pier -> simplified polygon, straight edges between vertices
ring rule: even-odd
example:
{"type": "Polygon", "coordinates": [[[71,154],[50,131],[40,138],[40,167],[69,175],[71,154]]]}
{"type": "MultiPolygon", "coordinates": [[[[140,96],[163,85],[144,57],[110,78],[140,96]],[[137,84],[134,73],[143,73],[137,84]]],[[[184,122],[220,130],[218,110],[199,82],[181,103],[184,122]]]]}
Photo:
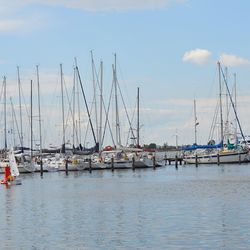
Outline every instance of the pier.
{"type": "Polygon", "coordinates": [[[182,165],[183,161],[183,158],[178,156],[174,156],[176,157],[166,157],[164,158],[165,164],[166,166],[168,162],[168,165],[171,165],[173,161],[176,165],[177,162],[178,165],[182,165]]]}

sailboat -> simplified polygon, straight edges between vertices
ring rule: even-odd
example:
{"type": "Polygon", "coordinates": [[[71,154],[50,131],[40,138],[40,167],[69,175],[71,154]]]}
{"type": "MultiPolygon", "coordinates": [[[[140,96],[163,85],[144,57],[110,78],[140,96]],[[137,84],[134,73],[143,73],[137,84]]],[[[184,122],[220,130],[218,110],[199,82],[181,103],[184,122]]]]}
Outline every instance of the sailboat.
{"type": "MultiPolygon", "coordinates": [[[[3,149],[4,154],[2,156],[0,160],[0,172],[3,173],[5,172],[5,168],[9,163],[8,151],[7,138],[7,107],[6,88],[6,77],[4,77],[3,81],[3,85],[4,105],[4,151],[3,149]]],[[[17,152],[13,151],[13,153],[15,156],[17,165],[20,173],[27,173],[32,172],[34,171],[34,167],[30,165],[30,156],[26,155],[22,152],[17,152]]]]}
{"type": "Polygon", "coordinates": [[[235,103],[233,102],[231,94],[229,90],[225,76],[221,68],[220,62],[218,62],[219,80],[219,87],[220,91],[219,96],[219,101],[220,123],[220,141],[216,144],[214,140],[210,140],[207,145],[198,145],[196,142],[196,108],[195,111],[195,143],[191,146],[187,146],[183,147],[183,159],[185,163],[192,164],[201,164],[240,163],[249,161],[249,149],[246,145],[242,144],[231,144],[229,140],[225,143],[225,136],[223,126],[222,98],[221,74],[223,76],[224,84],[225,82],[227,92],[229,96],[230,100],[242,137],[244,138],[244,136],[239,120],[235,107],[235,103]]]}
{"type": "Polygon", "coordinates": [[[135,137],[131,139],[136,139],[135,146],[137,147],[133,148],[128,148],[129,153],[130,151],[129,158],[132,159],[133,159],[134,163],[133,163],[135,168],[141,168],[154,167],[154,165],[160,166],[162,164],[158,162],[153,161],[155,160],[154,157],[156,156],[151,153],[143,151],[143,150],[140,145],[140,100],[140,90],[138,86],[137,91],[137,120],[136,137],[135,137]]]}
{"type": "Polygon", "coordinates": [[[8,153],[8,162],[6,162],[5,169],[4,174],[5,172],[5,176],[3,180],[1,180],[1,184],[5,184],[10,185],[10,184],[15,185],[21,185],[22,183],[20,178],[19,177],[20,173],[19,172],[18,167],[14,153],[14,151],[12,148],[8,153]]]}
{"type": "Polygon", "coordinates": [[[22,183],[20,178],[19,177],[20,174],[19,173],[18,167],[14,153],[13,149],[11,149],[8,154],[9,160],[10,169],[11,171],[12,181],[11,183],[15,185],[21,185],[22,183]]]}

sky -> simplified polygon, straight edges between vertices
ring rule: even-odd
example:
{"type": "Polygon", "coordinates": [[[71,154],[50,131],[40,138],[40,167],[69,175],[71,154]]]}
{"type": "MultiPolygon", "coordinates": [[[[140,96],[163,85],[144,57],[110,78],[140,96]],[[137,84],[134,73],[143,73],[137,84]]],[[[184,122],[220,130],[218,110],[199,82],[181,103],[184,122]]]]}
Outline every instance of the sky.
{"type": "MultiPolygon", "coordinates": [[[[93,106],[93,86],[91,52],[98,72],[101,60],[104,66],[103,81],[105,102],[107,107],[112,83],[112,66],[115,52],[117,56],[117,76],[126,107],[132,122],[132,127],[136,129],[136,119],[133,115],[136,103],[137,88],[140,87],[140,137],[142,145],[151,143],[175,145],[192,144],[194,140],[194,99],[196,100],[197,132],[198,143],[207,143],[210,129],[218,97],[217,61],[220,61],[223,69],[227,67],[229,88],[232,89],[234,72],[237,80],[237,111],[244,133],[250,134],[249,112],[250,96],[249,84],[250,78],[250,35],[248,31],[250,1],[182,0],[101,0],[76,0],[72,1],[60,0],[0,0],[0,67],[1,77],[6,76],[8,98],[13,97],[13,109],[8,114],[9,123],[19,124],[17,72],[19,66],[22,91],[22,108],[25,131],[24,135],[28,141],[29,135],[27,122],[30,110],[30,81],[34,83],[33,91],[37,91],[36,64],[39,68],[43,145],[60,144],[62,139],[62,125],[60,81],[60,64],[62,64],[64,84],[70,96],[73,87],[75,57],[81,75],[88,104],[93,106]]],[[[121,136],[124,142],[128,136],[125,118],[123,119],[125,109],[119,95],[120,104],[121,136]]],[[[38,134],[38,105],[33,105],[34,132],[36,139],[38,134]]],[[[86,131],[87,121],[85,106],[81,102],[82,116],[81,120],[82,130],[86,131]]],[[[105,144],[110,144],[111,135],[107,132],[105,144]]],[[[84,144],[91,144],[91,135],[87,135],[84,144]]],[[[70,133],[69,124],[67,139],[72,142],[73,137],[70,133]]],[[[2,121],[1,125],[1,138],[4,136],[4,125],[2,121]]],[[[112,115],[110,123],[113,128],[116,121],[112,115]]],[[[18,129],[8,129],[9,133],[16,133],[21,124],[18,129]]],[[[70,105],[65,104],[65,117],[70,105]]],[[[2,97],[0,106],[4,106],[2,97]]],[[[90,112],[94,121],[94,112],[90,112]]],[[[66,91],[64,98],[67,103],[66,91]]],[[[33,103],[37,103],[36,96],[33,103]]]]}

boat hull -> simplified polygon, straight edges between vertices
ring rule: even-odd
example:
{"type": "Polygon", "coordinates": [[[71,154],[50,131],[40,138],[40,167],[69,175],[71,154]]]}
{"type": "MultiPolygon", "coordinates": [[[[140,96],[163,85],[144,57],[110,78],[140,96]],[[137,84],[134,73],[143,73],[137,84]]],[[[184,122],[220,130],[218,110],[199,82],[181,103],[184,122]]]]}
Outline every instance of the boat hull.
{"type": "MultiPolygon", "coordinates": [[[[215,164],[222,163],[220,164],[231,163],[238,163],[249,162],[249,156],[248,152],[236,152],[230,153],[232,152],[225,152],[227,153],[211,154],[203,155],[201,156],[197,155],[197,163],[200,164],[215,164]]],[[[188,164],[196,164],[196,156],[194,155],[190,156],[187,156],[183,158],[183,161],[188,164]]]]}

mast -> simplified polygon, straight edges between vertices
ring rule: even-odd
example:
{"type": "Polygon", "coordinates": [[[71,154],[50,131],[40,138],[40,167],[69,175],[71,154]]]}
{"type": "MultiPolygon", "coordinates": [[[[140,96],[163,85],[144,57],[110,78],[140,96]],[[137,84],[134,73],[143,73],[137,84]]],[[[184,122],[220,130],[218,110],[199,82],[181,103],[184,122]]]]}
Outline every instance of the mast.
{"type": "Polygon", "coordinates": [[[231,94],[229,90],[227,82],[224,74],[222,70],[223,81],[224,80],[226,87],[227,92],[229,95],[230,101],[232,105],[232,106],[235,116],[240,132],[243,139],[245,142],[245,136],[242,129],[238,116],[236,110],[235,105],[232,98],[231,94]]]}
{"type": "Polygon", "coordinates": [[[31,138],[30,145],[31,145],[30,148],[31,161],[33,157],[33,96],[32,98],[33,92],[32,94],[33,90],[33,84],[31,79],[31,91],[30,102],[31,106],[30,111],[30,134],[31,132],[30,137],[31,138]]]}
{"type": "Polygon", "coordinates": [[[139,128],[140,124],[139,109],[139,86],[137,89],[137,148],[141,147],[140,146],[139,133],[140,126],[139,128]]]}
{"type": "Polygon", "coordinates": [[[224,141],[223,134],[223,121],[222,106],[222,91],[221,76],[221,69],[220,62],[216,63],[218,64],[219,82],[219,102],[220,108],[219,106],[220,110],[220,134],[222,146],[224,145],[223,139],[224,141]]]}
{"type": "MultiPolygon", "coordinates": [[[[14,107],[11,96],[10,98],[10,102],[12,109],[13,124],[13,129],[14,131],[14,126],[15,124],[17,128],[17,132],[18,134],[19,140],[21,140],[20,136],[20,132],[19,130],[17,121],[14,107]]],[[[13,145],[16,145],[15,140],[15,136],[13,136],[13,145]]]]}
{"type": "MultiPolygon", "coordinates": [[[[236,114],[237,112],[237,93],[236,78],[236,73],[234,73],[234,103],[236,114]]],[[[235,138],[237,143],[237,120],[235,116],[235,138]]]]}
{"type": "Polygon", "coordinates": [[[98,152],[99,150],[99,145],[96,139],[96,135],[95,134],[94,129],[90,115],[89,109],[88,107],[86,98],[85,93],[83,89],[83,87],[79,71],[78,66],[76,66],[76,69],[80,84],[84,100],[87,112],[87,113],[89,120],[91,129],[95,144],[96,144],[96,147],[98,147],[98,152]]]}
{"type": "MultiPolygon", "coordinates": [[[[62,112],[63,132],[63,150],[65,147],[65,122],[64,107],[64,98],[63,83],[63,75],[62,64],[60,64],[60,68],[61,84],[61,96],[62,94],[61,102],[62,112]]],[[[63,153],[65,153],[64,151],[63,153]]]]}
{"type": "Polygon", "coordinates": [[[19,109],[20,123],[21,139],[20,144],[21,142],[21,150],[23,153],[23,129],[22,125],[23,127],[22,122],[22,112],[21,97],[21,84],[20,77],[19,66],[17,66],[18,82],[19,98],[19,109]]]}
{"type": "Polygon", "coordinates": [[[74,66],[74,72],[73,87],[73,113],[72,117],[73,123],[73,129],[72,127],[73,131],[73,149],[74,151],[75,141],[75,90],[76,92],[75,88],[76,82],[75,83],[76,79],[76,70],[74,66]]]}
{"type": "MultiPolygon", "coordinates": [[[[229,138],[229,101],[228,94],[226,91],[226,118],[224,131],[225,139],[227,142],[229,138]]],[[[229,68],[225,67],[225,74],[226,82],[228,82],[228,69],[229,68]]]]}
{"type": "Polygon", "coordinates": [[[197,145],[197,125],[198,125],[196,113],[196,101],[194,98],[194,125],[195,139],[195,145],[197,145]]]}
{"type": "Polygon", "coordinates": [[[5,75],[3,79],[4,91],[4,141],[5,157],[7,153],[7,123],[6,118],[7,120],[6,105],[6,77],[5,75]]]}
{"type": "Polygon", "coordinates": [[[117,146],[121,146],[121,142],[120,129],[119,114],[118,105],[117,86],[117,79],[116,62],[116,54],[114,55],[115,59],[115,64],[113,66],[113,71],[114,83],[115,99],[115,106],[116,122],[116,140],[117,146]]]}
{"type": "Polygon", "coordinates": [[[99,126],[99,138],[100,148],[102,148],[102,141],[101,143],[102,139],[102,118],[103,102],[103,61],[101,61],[100,66],[100,72],[101,70],[100,79],[100,109],[99,126]]]}
{"type": "Polygon", "coordinates": [[[96,134],[98,141],[99,139],[98,123],[97,106],[97,99],[96,95],[97,95],[96,93],[97,89],[96,91],[96,86],[95,69],[95,65],[93,56],[93,52],[91,49],[91,58],[92,72],[93,88],[94,95],[93,98],[94,105],[94,109],[96,124],[96,134]]]}
{"type": "Polygon", "coordinates": [[[38,111],[39,115],[38,113],[39,117],[39,133],[40,149],[40,157],[42,154],[42,142],[41,127],[41,109],[40,105],[41,107],[40,102],[40,86],[39,71],[39,67],[40,66],[36,65],[37,80],[38,94],[38,111]]]}
{"type": "Polygon", "coordinates": [[[80,127],[81,123],[80,108],[80,104],[79,87],[79,80],[77,76],[77,58],[75,58],[75,79],[77,98],[77,118],[75,126],[75,130],[77,131],[77,136],[78,134],[77,139],[78,143],[81,144],[81,125],[80,127]]]}

